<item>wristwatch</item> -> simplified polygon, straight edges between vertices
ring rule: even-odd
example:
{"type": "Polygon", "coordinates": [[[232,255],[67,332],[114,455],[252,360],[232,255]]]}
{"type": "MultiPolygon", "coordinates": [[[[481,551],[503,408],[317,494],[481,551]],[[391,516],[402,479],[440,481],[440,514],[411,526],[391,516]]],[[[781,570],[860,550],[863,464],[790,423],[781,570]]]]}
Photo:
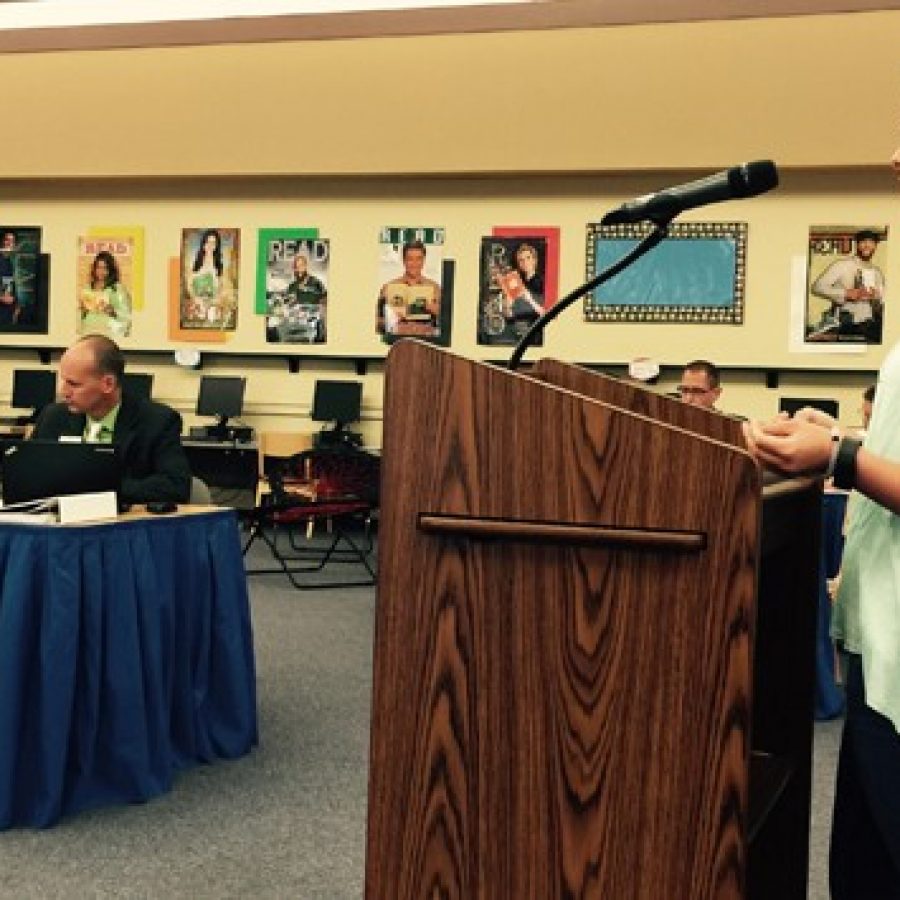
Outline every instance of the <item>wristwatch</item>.
{"type": "Polygon", "coordinates": [[[835,460],[833,475],[834,486],[841,489],[852,490],[856,483],[856,469],[857,455],[862,444],[860,440],[848,437],[844,437],[840,442],[835,460]]]}

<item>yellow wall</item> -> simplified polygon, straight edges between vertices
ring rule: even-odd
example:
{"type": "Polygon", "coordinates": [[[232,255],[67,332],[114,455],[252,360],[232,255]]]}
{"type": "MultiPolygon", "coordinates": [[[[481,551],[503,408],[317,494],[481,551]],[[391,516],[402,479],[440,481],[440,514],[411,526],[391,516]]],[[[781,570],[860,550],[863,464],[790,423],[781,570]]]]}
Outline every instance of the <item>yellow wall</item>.
{"type": "MultiPolygon", "coordinates": [[[[4,224],[41,225],[52,262],[50,336],[3,336],[6,345],[61,347],[74,337],[75,236],[98,224],[145,225],[148,299],[125,349],[172,349],[165,324],[166,260],[176,255],[182,226],[233,226],[242,228],[241,325],[223,350],[273,354],[273,359],[219,358],[203,371],[249,372],[248,418],[262,426],[302,427],[314,377],[355,377],[351,362],[308,363],[294,376],[263,338],[261,320],[252,313],[256,228],[312,225],[332,241],[328,353],[379,357],[386,351],[371,328],[377,287],[377,231],[384,224],[441,225],[447,229],[446,256],[458,261],[452,348],[465,355],[496,359],[504,353],[475,344],[479,238],[497,224],[559,225],[562,230],[561,287],[565,291],[584,280],[585,224],[627,198],[747,159],[771,157],[782,167],[782,187],[772,194],[691,214],[685,219],[749,222],[746,326],[586,325],[575,308],[550,327],[543,352],[575,361],[622,362],[640,353],[670,364],[705,355],[724,365],[836,370],[836,374],[787,375],[779,392],[765,390],[762,374],[733,374],[726,407],[753,415],[772,412],[778,393],[837,395],[853,422],[860,390],[884,356],[878,347],[857,356],[793,355],[787,349],[789,274],[811,224],[889,224],[896,208],[893,182],[884,165],[895,139],[897,77],[893,38],[900,26],[900,11],[779,19],[510,33],[186,48],[25,54],[13,56],[17,83],[29,86],[29,102],[17,107],[16,139],[5,144],[0,199],[4,224]],[[825,63],[834,46],[863,48],[866,72],[844,73],[825,63]]],[[[197,374],[175,370],[165,357],[136,357],[136,368],[157,371],[156,395],[188,412],[195,395],[197,374]]],[[[366,433],[376,443],[381,401],[380,365],[365,380],[366,433]]],[[[900,337],[900,316],[890,315],[891,285],[900,283],[897,253],[888,254],[887,345],[900,337]]],[[[6,380],[0,360],[0,402],[6,380]]]]}

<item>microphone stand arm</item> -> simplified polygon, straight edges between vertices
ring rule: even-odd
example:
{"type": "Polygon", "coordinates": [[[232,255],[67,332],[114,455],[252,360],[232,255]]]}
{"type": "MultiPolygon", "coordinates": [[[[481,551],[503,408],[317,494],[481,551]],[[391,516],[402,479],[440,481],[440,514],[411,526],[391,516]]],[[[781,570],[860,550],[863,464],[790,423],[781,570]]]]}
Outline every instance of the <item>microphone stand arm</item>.
{"type": "Polygon", "coordinates": [[[660,243],[667,235],[667,231],[670,220],[653,222],[654,228],[639,244],[614,264],[560,300],[538,318],[530,327],[516,346],[506,367],[510,370],[517,369],[526,350],[543,331],[546,326],[574,302],[624,270],[660,243]]]}

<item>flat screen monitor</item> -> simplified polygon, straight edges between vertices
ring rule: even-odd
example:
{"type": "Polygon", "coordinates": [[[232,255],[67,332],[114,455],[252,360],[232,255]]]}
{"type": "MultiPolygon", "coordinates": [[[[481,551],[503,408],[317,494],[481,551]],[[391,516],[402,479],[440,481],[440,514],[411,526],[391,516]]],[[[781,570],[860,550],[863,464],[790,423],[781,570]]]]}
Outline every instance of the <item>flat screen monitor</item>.
{"type": "Polygon", "coordinates": [[[122,377],[122,393],[134,398],[151,399],[152,394],[153,378],[154,377],[151,373],[137,373],[127,372],[122,377]]]}
{"type": "Polygon", "coordinates": [[[839,417],[839,406],[838,401],[831,399],[813,398],[781,397],[779,401],[779,411],[788,413],[793,415],[801,409],[805,407],[810,407],[818,409],[826,413],[836,419],[839,417]]]}
{"type": "Polygon", "coordinates": [[[361,413],[362,382],[352,381],[331,381],[317,380],[315,383],[311,417],[314,421],[336,422],[338,427],[359,420],[361,413]]]}
{"type": "Polygon", "coordinates": [[[13,382],[11,407],[38,410],[54,402],[56,395],[56,374],[50,370],[42,369],[16,369],[13,373],[13,382]]]}
{"type": "Polygon", "coordinates": [[[246,379],[242,377],[212,376],[202,376],[198,396],[196,412],[200,416],[214,416],[224,423],[228,418],[241,416],[246,379]]]}
{"type": "Polygon", "coordinates": [[[7,504],[66,495],[121,489],[122,463],[117,448],[111,444],[33,440],[25,440],[12,445],[2,457],[3,503],[7,504]]]}

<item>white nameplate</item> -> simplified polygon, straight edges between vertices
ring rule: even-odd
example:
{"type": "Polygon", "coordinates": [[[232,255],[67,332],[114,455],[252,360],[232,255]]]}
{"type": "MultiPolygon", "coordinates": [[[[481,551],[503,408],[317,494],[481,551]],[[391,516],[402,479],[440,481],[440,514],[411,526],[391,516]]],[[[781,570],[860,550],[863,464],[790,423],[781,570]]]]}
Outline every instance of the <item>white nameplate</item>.
{"type": "Polygon", "coordinates": [[[114,491],[59,496],[58,501],[59,507],[59,520],[61,524],[71,524],[81,522],[116,518],[118,514],[118,508],[116,495],[114,491]]]}

